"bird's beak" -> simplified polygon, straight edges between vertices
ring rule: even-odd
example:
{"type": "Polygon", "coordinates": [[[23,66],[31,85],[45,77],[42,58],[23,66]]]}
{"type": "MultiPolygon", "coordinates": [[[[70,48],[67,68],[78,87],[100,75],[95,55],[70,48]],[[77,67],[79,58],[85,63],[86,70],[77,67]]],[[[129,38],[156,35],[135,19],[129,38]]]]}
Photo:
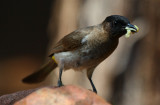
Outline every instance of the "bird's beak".
{"type": "Polygon", "coordinates": [[[127,34],[126,32],[125,37],[128,37],[126,38],[130,37],[131,33],[133,33],[133,34],[139,31],[139,28],[135,25],[129,24],[124,28],[127,30],[127,34]]]}

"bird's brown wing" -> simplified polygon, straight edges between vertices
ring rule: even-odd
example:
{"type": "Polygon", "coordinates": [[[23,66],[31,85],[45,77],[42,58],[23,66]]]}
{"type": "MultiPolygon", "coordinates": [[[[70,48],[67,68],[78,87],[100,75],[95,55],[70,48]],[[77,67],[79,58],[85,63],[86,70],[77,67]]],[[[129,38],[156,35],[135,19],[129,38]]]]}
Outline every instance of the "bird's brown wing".
{"type": "Polygon", "coordinates": [[[71,51],[80,47],[81,45],[82,47],[82,43],[81,42],[84,36],[88,35],[93,29],[93,27],[88,27],[86,28],[77,30],[65,36],[57,43],[53,49],[51,49],[49,57],[53,56],[55,52],[56,53],[61,52],[71,51]]]}

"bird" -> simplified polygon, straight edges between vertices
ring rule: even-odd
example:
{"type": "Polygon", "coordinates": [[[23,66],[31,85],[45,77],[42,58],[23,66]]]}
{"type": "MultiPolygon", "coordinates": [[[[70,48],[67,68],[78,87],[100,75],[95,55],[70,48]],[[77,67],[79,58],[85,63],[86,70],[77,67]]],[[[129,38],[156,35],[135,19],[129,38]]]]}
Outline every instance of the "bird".
{"type": "Polygon", "coordinates": [[[97,90],[92,80],[92,75],[96,67],[109,56],[110,56],[117,47],[119,42],[119,38],[124,35],[127,37],[130,37],[130,35],[136,33],[139,29],[136,25],[132,25],[128,19],[126,17],[118,15],[111,15],[107,17],[106,17],[104,21],[98,25],[90,26],[83,28],[78,29],[65,36],[60,40],[55,45],[51,50],[49,56],[49,61],[45,64],[37,71],[30,75],[26,77],[22,80],[24,83],[31,83],[29,84],[42,82],[47,76],[47,75],[57,67],[59,67],[59,76],[57,84],[59,88],[60,87],[63,86],[62,79],[61,79],[63,71],[65,71],[71,69],[78,71],[86,70],[87,77],[89,80],[92,87],[93,92],[97,93],[97,90]]]}

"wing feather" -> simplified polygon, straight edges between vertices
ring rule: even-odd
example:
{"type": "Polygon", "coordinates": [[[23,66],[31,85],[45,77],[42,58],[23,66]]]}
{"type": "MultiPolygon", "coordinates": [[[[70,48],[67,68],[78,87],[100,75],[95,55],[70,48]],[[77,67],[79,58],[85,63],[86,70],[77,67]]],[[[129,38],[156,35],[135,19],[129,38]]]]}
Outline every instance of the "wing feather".
{"type": "Polygon", "coordinates": [[[89,27],[77,30],[65,36],[57,43],[53,49],[51,49],[49,56],[50,57],[54,55],[54,53],[56,53],[70,51],[74,50],[82,46],[82,43],[81,43],[84,36],[88,35],[93,30],[93,26],[92,26],[90,27],[89,27]]]}

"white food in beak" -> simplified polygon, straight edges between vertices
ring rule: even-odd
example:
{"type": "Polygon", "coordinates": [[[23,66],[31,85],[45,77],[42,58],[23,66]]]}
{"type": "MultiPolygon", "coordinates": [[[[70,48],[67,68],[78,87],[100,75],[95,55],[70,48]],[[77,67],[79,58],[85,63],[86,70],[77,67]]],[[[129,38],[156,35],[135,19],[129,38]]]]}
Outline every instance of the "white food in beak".
{"type": "Polygon", "coordinates": [[[131,30],[127,30],[127,33],[125,35],[126,38],[129,38],[131,34],[131,30]]]}
{"type": "Polygon", "coordinates": [[[128,27],[125,28],[127,32],[125,35],[126,38],[129,38],[131,34],[139,31],[139,28],[136,25],[134,25],[136,27],[136,29],[128,27]],[[134,32],[132,32],[133,30],[134,32]],[[138,29],[136,30],[136,29],[138,29]]]}

